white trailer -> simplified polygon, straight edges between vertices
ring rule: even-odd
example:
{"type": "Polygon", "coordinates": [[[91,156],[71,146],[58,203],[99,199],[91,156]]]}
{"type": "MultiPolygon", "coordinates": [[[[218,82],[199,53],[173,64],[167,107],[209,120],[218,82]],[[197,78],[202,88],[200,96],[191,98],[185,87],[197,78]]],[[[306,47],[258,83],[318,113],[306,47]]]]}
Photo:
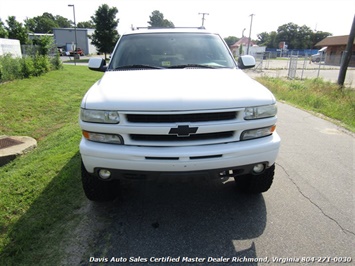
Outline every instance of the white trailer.
{"type": "Polygon", "coordinates": [[[8,39],[0,38],[0,56],[2,56],[8,54],[9,54],[14,57],[22,57],[20,41],[15,39],[8,39]]]}

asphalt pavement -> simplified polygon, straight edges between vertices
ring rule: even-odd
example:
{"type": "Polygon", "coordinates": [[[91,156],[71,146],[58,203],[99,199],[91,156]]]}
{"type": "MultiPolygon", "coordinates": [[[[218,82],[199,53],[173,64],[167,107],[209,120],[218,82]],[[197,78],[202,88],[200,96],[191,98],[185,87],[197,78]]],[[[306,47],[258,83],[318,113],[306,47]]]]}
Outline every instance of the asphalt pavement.
{"type": "Polygon", "coordinates": [[[80,251],[67,258],[76,265],[91,265],[92,262],[103,261],[105,265],[143,265],[226,265],[238,263],[242,265],[291,265],[291,261],[303,265],[307,263],[336,265],[345,260],[347,265],[353,265],[355,240],[354,209],[355,143],[354,135],[328,121],[283,103],[278,103],[279,108],[277,130],[282,139],[280,154],[276,162],[276,172],[273,185],[269,191],[260,195],[249,196],[236,191],[233,180],[200,181],[196,180],[151,182],[145,181],[123,183],[120,198],[110,203],[89,203],[80,211],[87,214],[73,235],[70,250],[80,251]]]}

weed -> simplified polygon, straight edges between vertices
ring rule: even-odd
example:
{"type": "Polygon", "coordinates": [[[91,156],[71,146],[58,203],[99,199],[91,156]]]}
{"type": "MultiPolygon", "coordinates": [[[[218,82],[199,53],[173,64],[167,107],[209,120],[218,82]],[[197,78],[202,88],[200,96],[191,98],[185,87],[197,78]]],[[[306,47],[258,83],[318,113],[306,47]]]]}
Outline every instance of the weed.
{"type": "Polygon", "coordinates": [[[355,131],[355,119],[354,115],[355,111],[355,91],[350,89],[339,90],[338,85],[325,81],[322,79],[290,80],[267,77],[262,77],[257,80],[263,84],[273,92],[278,100],[284,100],[305,109],[317,112],[341,122],[347,128],[352,131],[355,131]]]}

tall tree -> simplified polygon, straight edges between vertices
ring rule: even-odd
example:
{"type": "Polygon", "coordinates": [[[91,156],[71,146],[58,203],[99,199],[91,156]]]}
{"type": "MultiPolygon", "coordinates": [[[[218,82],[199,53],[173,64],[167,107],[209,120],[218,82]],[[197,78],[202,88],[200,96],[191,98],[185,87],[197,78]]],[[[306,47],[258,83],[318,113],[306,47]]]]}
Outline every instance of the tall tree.
{"type": "Polygon", "coordinates": [[[92,20],[95,25],[95,30],[91,37],[91,43],[97,47],[98,51],[105,54],[105,60],[107,53],[111,53],[119,37],[119,35],[116,29],[119,22],[119,20],[115,18],[118,11],[116,7],[111,8],[106,4],[102,4],[95,13],[95,15],[91,17],[92,20]]]}
{"type": "Polygon", "coordinates": [[[274,31],[273,31],[269,33],[265,32],[263,32],[257,35],[258,37],[257,44],[261,46],[265,46],[269,48],[278,48],[277,35],[278,34],[274,31]]]}
{"type": "Polygon", "coordinates": [[[319,31],[315,31],[314,33],[313,31],[312,40],[312,47],[310,48],[314,48],[315,44],[316,44],[322,40],[329,36],[332,36],[332,34],[328,32],[319,31]]]}
{"type": "Polygon", "coordinates": [[[51,30],[58,27],[58,23],[57,25],[56,22],[48,17],[42,16],[36,16],[38,17],[30,18],[29,18],[25,20],[25,24],[29,31],[35,33],[50,33],[54,32],[51,30]]]}
{"type": "Polygon", "coordinates": [[[151,16],[149,16],[150,20],[148,23],[150,26],[147,27],[150,28],[173,28],[175,27],[173,23],[173,22],[170,21],[166,19],[164,19],[164,16],[160,11],[156,10],[154,11],[153,11],[151,16]]]}
{"type": "Polygon", "coordinates": [[[77,27],[80,28],[85,28],[94,29],[95,27],[95,26],[92,21],[83,21],[85,22],[81,22],[77,23],[77,27]]]}
{"type": "Polygon", "coordinates": [[[290,22],[290,23],[285,24],[278,27],[277,32],[269,32],[271,33],[263,32],[257,35],[259,40],[258,43],[260,45],[264,45],[270,48],[278,48],[278,42],[286,42],[289,49],[309,49],[313,48],[315,44],[326,37],[331,35],[331,33],[327,32],[318,31],[314,33],[307,25],[300,26],[294,23],[290,22]]]}
{"type": "Polygon", "coordinates": [[[3,22],[2,21],[0,17],[0,38],[6,38],[8,37],[8,33],[3,22]]]}
{"type": "Polygon", "coordinates": [[[298,41],[297,44],[297,48],[300,49],[308,49],[312,48],[312,41],[313,31],[308,26],[304,25],[300,27],[298,27],[297,36],[298,41]]]}
{"type": "Polygon", "coordinates": [[[58,15],[57,15],[53,18],[55,18],[55,21],[59,28],[69,28],[73,27],[73,22],[70,20],[62,16],[58,15]]]}
{"type": "Polygon", "coordinates": [[[299,26],[294,23],[290,22],[290,23],[279,26],[277,30],[277,36],[278,42],[286,42],[286,45],[287,43],[289,49],[293,49],[297,48],[298,40],[298,30],[299,26]]]}
{"type": "Polygon", "coordinates": [[[59,15],[54,16],[50,13],[46,12],[41,15],[42,16],[38,16],[31,18],[26,18],[25,23],[26,29],[27,27],[30,32],[37,33],[51,33],[53,32],[53,28],[68,28],[72,27],[72,22],[66,18],[59,15]]]}
{"type": "Polygon", "coordinates": [[[7,27],[5,27],[8,32],[8,38],[13,39],[17,39],[19,40],[21,44],[27,44],[29,41],[28,36],[28,32],[26,28],[20,22],[16,21],[16,20],[15,16],[9,16],[7,20],[6,19],[7,27]]]}
{"type": "Polygon", "coordinates": [[[234,36],[229,36],[223,39],[225,40],[225,41],[228,46],[229,47],[234,44],[240,39],[234,36]]]}

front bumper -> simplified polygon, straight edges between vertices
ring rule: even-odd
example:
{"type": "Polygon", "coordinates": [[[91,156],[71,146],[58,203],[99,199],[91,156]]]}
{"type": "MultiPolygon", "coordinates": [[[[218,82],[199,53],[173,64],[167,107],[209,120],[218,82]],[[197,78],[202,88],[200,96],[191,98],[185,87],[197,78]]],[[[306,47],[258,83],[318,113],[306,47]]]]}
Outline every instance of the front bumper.
{"type": "Polygon", "coordinates": [[[123,172],[130,173],[137,172],[141,173],[145,172],[158,173],[175,173],[180,174],[184,173],[199,172],[216,172],[231,169],[243,169],[243,171],[249,171],[251,165],[258,163],[264,163],[269,166],[273,165],[277,157],[280,145],[280,136],[275,132],[270,136],[252,140],[220,144],[210,145],[175,147],[146,147],[122,145],[115,145],[92,142],[82,138],[80,145],[80,151],[85,168],[90,173],[95,173],[100,169],[109,169],[116,174],[111,178],[121,178],[123,172]]]}

